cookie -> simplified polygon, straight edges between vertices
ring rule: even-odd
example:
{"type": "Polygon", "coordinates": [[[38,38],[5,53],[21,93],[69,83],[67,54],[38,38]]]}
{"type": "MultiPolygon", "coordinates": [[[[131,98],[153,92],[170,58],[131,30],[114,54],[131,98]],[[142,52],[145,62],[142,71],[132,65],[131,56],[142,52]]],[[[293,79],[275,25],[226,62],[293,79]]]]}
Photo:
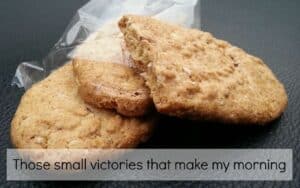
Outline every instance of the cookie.
{"type": "Polygon", "coordinates": [[[73,68],[79,84],[79,94],[85,102],[100,108],[113,109],[125,116],[141,116],[149,112],[153,105],[152,100],[149,95],[149,89],[145,85],[143,78],[139,74],[135,73],[133,69],[125,65],[107,62],[98,62],[86,60],[77,60],[73,60],[73,68]]]}
{"type": "Polygon", "coordinates": [[[193,119],[209,120],[227,123],[252,124],[265,124],[275,119],[281,115],[287,105],[287,96],[284,87],[262,60],[245,52],[244,50],[232,45],[228,42],[214,38],[210,33],[194,29],[189,29],[159,21],[149,17],[128,15],[122,18],[119,22],[119,26],[124,36],[126,44],[133,59],[139,69],[145,73],[141,73],[146,80],[146,84],[150,89],[153,100],[158,111],[165,114],[193,119]]]}
{"type": "Polygon", "coordinates": [[[84,43],[77,48],[73,55],[73,68],[79,84],[79,93],[84,101],[96,107],[116,110],[120,114],[131,117],[144,115],[152,109],[153,105],[149,90],[145,85],[143,78],[138,74],[135,71],[132,65],[130,56],[126,49],[122,34],[118,29],[117,24],[106,26],[90,36],[84,43]]]}
{"type": "Polygon", "coordinates": [[[59,148],[129,148],[137,146],[141,142],[145,141],[150,135],[153,125],[152,120],[146,119],[128,118],[121,116],[114,112],[102,109],[96,109],[86,104],[77,93],[78,87],[74,77],[72,64],[68,63],[52,73],[45,79],[32,86],[23,96],[11,124],[11,136],[13,144],[18,148],[50,148],[54,149],[59,148]]]}

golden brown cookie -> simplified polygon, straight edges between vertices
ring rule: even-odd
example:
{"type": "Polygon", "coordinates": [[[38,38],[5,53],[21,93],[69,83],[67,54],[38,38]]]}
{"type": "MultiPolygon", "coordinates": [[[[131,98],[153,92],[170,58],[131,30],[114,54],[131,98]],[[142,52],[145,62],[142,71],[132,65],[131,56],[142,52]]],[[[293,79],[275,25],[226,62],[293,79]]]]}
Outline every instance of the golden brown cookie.
{"type": "Polygon", "coordinates": [[[26,92],[22,98],[12,122],[11,129],[11,136],[13,144],[19,148],[112,148],[129,148],[137,146],[141,142],[146,140],[149,136],[153,127],[152,124],[154,122],[145,119],[129,118],[123,117],[109,110],[97,109],[91,107],[84,103],[77,91],[78,87],[74,77],[72,64],[68,63],[52,73],[45,79],[35,84],[26,92]]]}
{"type": "Polygon", "coordinates": [[[141,116],[146,114],[153,106],[153,102],[149,95],[150,94],[149,90],[145,85],[143,78],[133,70],[130,56],[128,52],[125,48],[125,44],[122,34],[117,27],[117,24],[105,26],[90,36],[84,43],[78,46],[73,56],[73,68],[79,84],[79,92],[84,101],[96,107],[116,110],[119,113],[125,116],[141,116]]]}
{"type": "Polygon", "coordinates": [[[192,119],[203,119],[231,123],[254,124],[264,124],[271,121],[280,116],[287,104],[287,96],[284,87],[277,79],[269,68],[264,64],[262,60],[249,54],[225,41],[214,38],[210,33],[205,32],[173,25],[150,18],[141,16],[127,15],[122,18],[119,22],[119,26],[124,36],[126,44],[135,62],[139,68],[145,72],[143,75],[146,80],[146,85],[150,88],[152,97],[156,107],[159,112],[175,116],[191,118],[192,119]]]}
{"type": "Polygon", "coordinates": [[[73,60],[73,68],[79,84],[79,93],[84,101],[99,108],[114,109],[119,113],[126,116],[141,116],[146,114],[151,108],[153,104],[149,94],[149,90],[146,86],[142,77],[133,71],[133,69],[125,65],[107,62],[98,62],[86,60],[77,60],[73,60]]]}

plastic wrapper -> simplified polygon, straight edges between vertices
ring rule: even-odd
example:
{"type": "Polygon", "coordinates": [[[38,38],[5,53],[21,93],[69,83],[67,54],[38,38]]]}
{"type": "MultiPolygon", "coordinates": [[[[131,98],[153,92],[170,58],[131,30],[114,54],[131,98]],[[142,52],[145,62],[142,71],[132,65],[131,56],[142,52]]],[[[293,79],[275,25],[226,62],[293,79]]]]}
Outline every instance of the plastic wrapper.
{"type": "Polygon", "coordinates": [[[200,0],[113,0],[91,0],[77,11],[77,12],[70,22],[62,36],[50,51],[48,55],[41,61],[22,62],[18,67],[12,81],[12,85],[16,85],[20,88],[28,89],[31,85],[44,78],[52,71],[69,61],[74,57],[78,57],[91,60],[103,61],[107,60],[118,63],[121,59],[130,66],[129,54],[125,53],[121,44],[115,46],[113,42],[119,42],[120,32],[117,26],[117,22],[124,14],[132,14],[152,16],[158,19],[181,25],[188,27],[200,28],[200,0]]]}

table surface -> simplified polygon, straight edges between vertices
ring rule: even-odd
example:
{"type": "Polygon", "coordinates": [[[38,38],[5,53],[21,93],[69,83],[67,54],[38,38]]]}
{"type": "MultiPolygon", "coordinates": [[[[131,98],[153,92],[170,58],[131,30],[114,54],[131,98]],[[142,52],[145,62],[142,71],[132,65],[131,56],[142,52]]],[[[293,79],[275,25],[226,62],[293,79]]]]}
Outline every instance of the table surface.
{"type": "Polygon", "coordinates": [[[98,182],[6,182],[6,176],[5,157],[7,148],[11,147],[9,134],[10,122],[24,91],[10,86],[11,80],[17,66],[21,61],[36,60],[41,60],[55,43],[78,8],[88,0],[76,0],[68,1],[54,0],[50,1],[42,0],[11,0],[0,2],[0,102],[1,106],[0,119],[1,130],[0,135],[0,162],[3,166],[0,171],[0,187],[16,187],[20,186],[39,187],[53,186],[58,187],[70,186],[75,187],[92,187],[99,186],[110,187],[128,186],[137,187],[144,186],[151,187],[155,186],[174,187],[193,186],[220,187],[270,187],[300,187],[300,162],[299,158],[300,144],[300,100],[300,50],[300,10],[300,1],[294,0],[262,0],[243,1],[235,0],[220,1],[214,0],[201,0],[201,24],[203,30],[211,32],[217,37],[228,41],[243,48],[250,53],[262,58],[284,84],[288,93],[289,101],[288,107],[282,117],[267,127],[244,127],[185,121],[172,118],[163,117],[162,121],[155,132],[151,140],[140,147],[165,148],[293,148],[293,168],[294,180],[289,182],[264,181],[244,182],[235,182],[231,181],[219,182],[98,182]]]}

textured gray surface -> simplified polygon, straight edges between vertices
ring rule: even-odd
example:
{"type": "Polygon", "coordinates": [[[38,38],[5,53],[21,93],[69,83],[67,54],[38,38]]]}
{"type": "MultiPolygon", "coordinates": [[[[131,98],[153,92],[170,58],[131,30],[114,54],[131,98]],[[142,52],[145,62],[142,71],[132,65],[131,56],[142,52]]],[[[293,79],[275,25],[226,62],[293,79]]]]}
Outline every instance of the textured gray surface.
{"type": "Polygon", "coordinates": [[[122,186],[139,187],[143,186],[148,187],[182,187],[186,186],[223,187],[300,187],[300,161],[299,157],[300,145],[300,81],[300,20],[300,1],[296,0],[254,0],[250,1],[230,0],[223,1],[219,0],[202,0],[202,28],[213,33],[217,37],[227,40],[264,59],[274,72],[285,85],[289,96],[289,105],[283,116],[269,126],[264,128],[238,127],[227,126],[209,123],[201,123],[178,120],[164,117],[152,139],[141,147],[204,148],[292,148],[294,152],[294,180],[290,182],[230,182],[104,182],[6,182],[5,159],[6,148],[11,147],[9,139],[9,130],[10,122],[23,92],[9,86],[16,67],[19,62],[27,60],[42,59],[56,41],[75,12],[87,0],[69,0],[65,1],[55,0],[50,1],[42,0],[12,0],[0,2],[0,105],[0,123],[1,127],[0,136],[0,163],[2,167],[0,171],[0,187],[100,187],[118,187],[122,186]]]}

